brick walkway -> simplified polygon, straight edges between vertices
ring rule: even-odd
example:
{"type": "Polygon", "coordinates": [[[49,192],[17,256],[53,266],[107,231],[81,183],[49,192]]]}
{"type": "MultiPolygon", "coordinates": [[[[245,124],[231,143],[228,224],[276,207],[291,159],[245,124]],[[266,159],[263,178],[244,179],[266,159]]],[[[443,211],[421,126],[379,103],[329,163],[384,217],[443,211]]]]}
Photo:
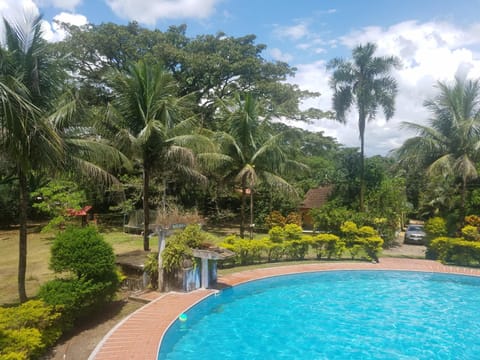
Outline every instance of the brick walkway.
{"type": "MultiPolygon", "coordinates": [[[[202,289],[188,293],[179,293],[173,292],[164,294],[158,293],[148,293],[148,300],[153,300],[123,320],[107,334],[90,356],[88,360],[124,360],[128,359],[143,360],[153,360],[157,359],[158,348],[164,333],[173,321],[183,312],[216,291],[211,289],[202,289]]],[[[245,271],[224,276],[219,278],[219,287],[232,286],[249,281],[278,275],[320,271],[345,270],[404,270],[430,272],[436,272],[480,276],[480,269],[475,269],[450,266],[445,266],[435,261],[412,259],[382,258],[379,264],[363,262],[344,262],[318,263],[301,265],[283,266],[245,271]]]]}

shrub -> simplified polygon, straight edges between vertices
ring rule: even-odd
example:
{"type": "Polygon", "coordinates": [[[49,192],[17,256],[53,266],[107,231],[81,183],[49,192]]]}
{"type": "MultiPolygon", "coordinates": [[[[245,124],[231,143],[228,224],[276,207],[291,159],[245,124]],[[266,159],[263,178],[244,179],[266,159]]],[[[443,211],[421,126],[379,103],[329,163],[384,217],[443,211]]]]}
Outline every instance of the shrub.
{"type": "Polygon", "coordinates": [[[435,217],[428,219],[425,224],[425,230],[429,238],[433,239],[433,238],[447,235],[447,227],[446,222],[443,218],[439,217],[435,217]]]}
{"type": "Polygon", "coordinates": [[[147,257],[147,258],[144,264],[144,270],[148,275],[150,279],[150,282],[149,287],[155,289],[158,287],[158,278],[159,274],[158,269],[158,252],[151,252],[147,257]]]}
{"type": "Polygon", "coordinates": [[[369,236],[361,239],[360,243],[363,245],[363,248],[369,260],[373,260],[378,262],[378,256],[382,249],[383,242],[384,242],[382,238],[377,235],[373,235],[375,236],[369,236]]]}
{"type": "Polygon", "coordinates": [[[269,249],[270,242],[268,239],[258,240],[249,240],[240,238],[236,238],[236,240],[232,243],[222,243],[219,245],[234,252],[235,252],[236,263],[243,265],[251,264],[261,259],[263,253],[267,253],[269,249]]]}
{"type": "Polygon", "coordinates": [[[431,241],[429,247],[434,251],[438,258],[443,263],[453,263],[459,265],[478,265],[480,262],[480,242],[470,241],[460,238],[439,237],[431,241]]]}
{"type": "Polygon", "coordinates": [[[96,228],[90,226],[81,228],[71,227],[65,231],[56,235],[51,251],[50,268],[57,273],[70,272],[79,279],[81,278],[102,280],[103,277],[108,277],[115,272],[115,256],[112,248],[108,243],[104,241],[103,236],[99,234],[96,228]]]}
{"type": "Polygon", "coordinates": [[[285,239],[288,240],[300,240],[302,235],[302,229],[299,225],[293,224],[288,224],[284,226],[283,231],[285,235],[285,239]]]}
{"type": "Polygon", "coordinates": [[[265,223],[269,229],[270,229],[277,226],[282,227],[286,224],[286,219],[280,212],[275,210],[276,211],[272,211],[269,215],[267,215],[265,219],[265,223]]]}
{"type": "Polygon", "coordinates": [[[285,222],[285,224],[293,224],[297,225],[301,227],[302,225],[302,219],[301,215],[297,212],[290,212],[287,216],[285,222]]]}
{"type": "Polygon", "coordinates": [[[188,247],[185,243],[176,241],[169,241],[162,253],[162,264],[163,270],[168,273],[172,273],[182,268],[184,260],[194,260],[193,256],[192,249],[188,247]]]}
{"type": "Polygon", "coordinates": [[[480,235],[479,234],[478,228],[475,226],[469,225],[467,225],[461,229],[461,232],[463,236],[466,240],[475,241],[479,240],[480,235]]]}
{"type": "Polygon", "coordinates": [[[340,257],[344,249],[345,244],[337,235],[324,233],[323,234],[319,234],[311,238],[310,242],[312,247],[315,251],[317,259],[321,259],[322,257],[326,257],[330,260],[332,256],[335,257],[340,257]]]}
{"type": "Polygon", "coordinates": [[[43,353],[45,349],[54,344],[61,334],[61,329],[59,325],[59,321],[60,313],[52,306],[46,304],[40,300],[31,300],[18,306],[9,308],[0,308],[0,359],[26,359],[37,358],[43,353]]]}
{"type": "Polygon", "coordinates": [[[285,253],[289,259],[299,260],[303,260],[308,252],[309,246],[311,243],[311,236],[304,236],[298,239],[289,240],[285,241],[284,245],[284,249],[285,253]]]}
{"type": "MultiPolygon", "coordinates": [[[[197,248],[197,249],[208,245],[213,242],[211,235],[204,231],[202,231],[200,225],[188,225],[184,230],[176,233],[168,239],[164,250],[162,253],[162,265],[164,270],[168,273],[172,273],[182,268],[184,260],[194,261],[192,249],[197,248]]],[[[235,242],[234,238],[231,241],[235,242]]]]}
{"type": "Polygon", "coordinates": [[[464,218],[464,221],[466,225],[470,225],[478,228],[479,226],[480,228],[480,216],[474,215],[469,215],[464,218]]]}
{"type": "Polygon", "coordinates": [[[270,240],[275,243],[282,243],[285,238],[285,233],[283,228],[279,226],[274,226],[268,232],[270,240]]]}
{"type": "Polygon", "coordinates": [[[206,232],[201,229],[200,225],[192,224],[194,225],[189,225],[182,231],[178,232],[171,237],[172,241],[177,242],[184,243],[187,247],[192,248],[200,248],[204,246],[213,242],[212,236],[206,232]]]}
{"type": "Polygon", "coordinates": [[[66,328],[70,327],[76,319],[88,314],[99,306],[111,300],[114,296],[119,285],[119,276],[116,270],[114,253],[111,247],[93,227],[77,228],[71,227],[64,232],[56,235],[51,251],[50,268],[60,275],[71,274],[68,278],[55,279],[47,282],[40,288],[39,295],[47,304],[62,307],[62,320],[66,328]]]}

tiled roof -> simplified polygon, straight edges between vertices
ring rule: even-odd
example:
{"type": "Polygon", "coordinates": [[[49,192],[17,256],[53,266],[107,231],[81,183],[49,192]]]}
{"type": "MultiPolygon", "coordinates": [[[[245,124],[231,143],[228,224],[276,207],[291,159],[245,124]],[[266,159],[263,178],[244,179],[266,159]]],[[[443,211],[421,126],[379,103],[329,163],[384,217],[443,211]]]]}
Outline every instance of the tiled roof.
{"type": "Polygon", "coordinates": [[[324,186],[308,190],[303,201],[300,205],[300,209],[308,209],[319,208],[327,202],[329,197],[333,190],[333,185],[324,186]]]}

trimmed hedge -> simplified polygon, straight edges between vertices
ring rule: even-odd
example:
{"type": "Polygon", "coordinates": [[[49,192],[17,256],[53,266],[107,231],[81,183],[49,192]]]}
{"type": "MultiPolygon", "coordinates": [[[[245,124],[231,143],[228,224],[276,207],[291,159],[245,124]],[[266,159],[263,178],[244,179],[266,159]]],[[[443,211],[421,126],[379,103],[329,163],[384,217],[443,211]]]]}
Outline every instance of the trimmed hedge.
{"type": "Polygon", "coordinates": [[[460,238],[438,237],[431,241],[429,245],[429,251],[433,254],[443,263],[452,263],[457,265],[472,266],[480,265],[480,242],[467,240],[460,238]]]}
{"type": "Polygon", "coordinates": [[[246,265],[261,262],[267,262],[285,260],[304,260],[312,249],[317,259],[340,259],[347,251],[351,259],[362,258],[369,260],[378,260],[378,255],[382,249],[383,240],[372,227],[361,227],[359,230],[353,222],[354,227],[348,227],[353,231],[343,239],[336,235],[325,233],[312,235],[303,235],[300,227],[291,223],[284,227],[274,226],[269,232],[269,236],[258,240],[242,239],[234,235],[226,237],[220,246],[233,251],[236,255],[234,261],[236,265],[246,265]]]}

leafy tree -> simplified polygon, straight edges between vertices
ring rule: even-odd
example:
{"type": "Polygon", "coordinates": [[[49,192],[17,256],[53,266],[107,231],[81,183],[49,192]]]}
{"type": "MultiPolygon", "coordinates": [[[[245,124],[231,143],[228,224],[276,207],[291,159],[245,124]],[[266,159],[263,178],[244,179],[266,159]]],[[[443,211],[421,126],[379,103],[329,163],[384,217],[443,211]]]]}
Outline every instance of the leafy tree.
{"type": "Polygon", "coordinates": [[[65,224],[66,218],[66,212],[68,208],[79,210],[85,203],[85,193],[78,189],[77,183],[63,180],[51,180],[47,185],[31,193],[31,195],[35,201],[32,206],[47,215],[52,217],[49,223],[42,231],[51,231],[55,225],[65,224]]]}
{"type": "Polygon", "coordinates": [[[359,135],[361,144],[360,151],[360,211],[364,210],[365,181],[364,174],[364,147],[366,122],[374,119],[377,113],[377,109],[381,107],[387,120],[394,116],[395,104],[395,97],[397,93],[397,84],[394,78],[390,76],[391,70],[399,65],[399,60],[394,57],[375,57],[376,45],[371,43],[355,47],[352,51],[352,61],[348,61],[338,58],[329,61],[329,68],[334,70],[330,82],[331,86],[334,91],[333,100],[333,107],[336,113],[336,119],[345,124],[347,112],[354,104],[358,111],[358,117],[359,135]]]}
{"type": "Polygon", "coordinates": [[[208,142],[206,138],[194,132],[196,125],[190,115],[190,97],[177,97],[178,90],[177,85],[173,78],[159,66],[141,61],[130,66],[128,72],[116,72],[110,81],[113,92],[113,99],[108,109],[107,115],[101,126],[103,131],[116,141],[117,145],[122,152],[137,161],[143,172],[143,180],[144,244],[144,250],[149,250],[149,211],[150,179],[154,170],[158,169],[164,180],[164,188],[167,183],[167,170],[173,170],[191,179],[204,180],[203,176],[195,169],[195,160],[193,151],[185,146],[194,144],[197,148],[208,142]]]}
{"type": "Polygon", "coordinates": [[[425,106],[433,114],[427,126],[416,123],[406,122],[404,126],[417,132],[417,136],[409,139],[397,150],[402,161],[410,163],[419,163],[428,167],[427,172],[430,176],[439,176],[447,178],[459,179],[461,184],[461,201],[460,206],[461,212],[465,213],[465,209],[468,181],[478,178],[478,172],[475,163],[479,160],[478,151],[480,144],[480,84],[478,80],[464,80],[456,77],[454,85],[450,85],[442,82],[438,82],[439,94],[432,99],[426,101],[425,106]]]}
{"type": "Polygon", "coordinates": [[[135,21],[125,25],[105,23],[99,25],[91,24],[80,27],[63,24],[69,36],[56,46],[58,54],[66,58],[71,70],[79,74],[77,79],[78,85],[89,102],[97,104],[107,102],[109,95],[103,79],[112,68],[121,71],[127,71],[130,63],[141,60],[162,65],[174,78],[178,83],[180,96],[194,93],[197,107],[196,112],[209,128],[218,129],[214,117],[217,98],[226,99],[239,91],[252,91],[256,97],[269,102],[271,110],[293,119],[302,120],[332,115],[316,109],[300,110],[299,105],[303,99],[319,95],[311,92],[300,90],[297,86],[285,82],[286,78],[294,75],[296,69],[283,62],[268,62],[261,56],[266,47],[262,44],[255,44],[256,36],[251,34],[239,37],[233,37],[221,32],[214,35],[201,35],[190,37],[186,35],[187,25],[171,26],[165,32],[142,28],[135,21]]]}
{"type": "Polygon", "coordinates": [[[248,93],[243,96],[237,93],[232,103],[223,103],[222,114],[228,125],[228,132],[220,134],[224,152],[232,159],[229,172],[234,178],[235,183],[239,185],[241,192],[241,214],[240,235],[243,239],[245,229],[246,219],[247,197],[250,197],[250,218],[253,219],[253,194],[260,182],[296,196],[296,191],[281,175],[298,170],[303,171],[307,169],[305,165],[289,159],[282,146],[280,134],[273,136],[270,131],[269,120],[265,118],[262,103],[257,101],[252,94],[248,93]]]}

